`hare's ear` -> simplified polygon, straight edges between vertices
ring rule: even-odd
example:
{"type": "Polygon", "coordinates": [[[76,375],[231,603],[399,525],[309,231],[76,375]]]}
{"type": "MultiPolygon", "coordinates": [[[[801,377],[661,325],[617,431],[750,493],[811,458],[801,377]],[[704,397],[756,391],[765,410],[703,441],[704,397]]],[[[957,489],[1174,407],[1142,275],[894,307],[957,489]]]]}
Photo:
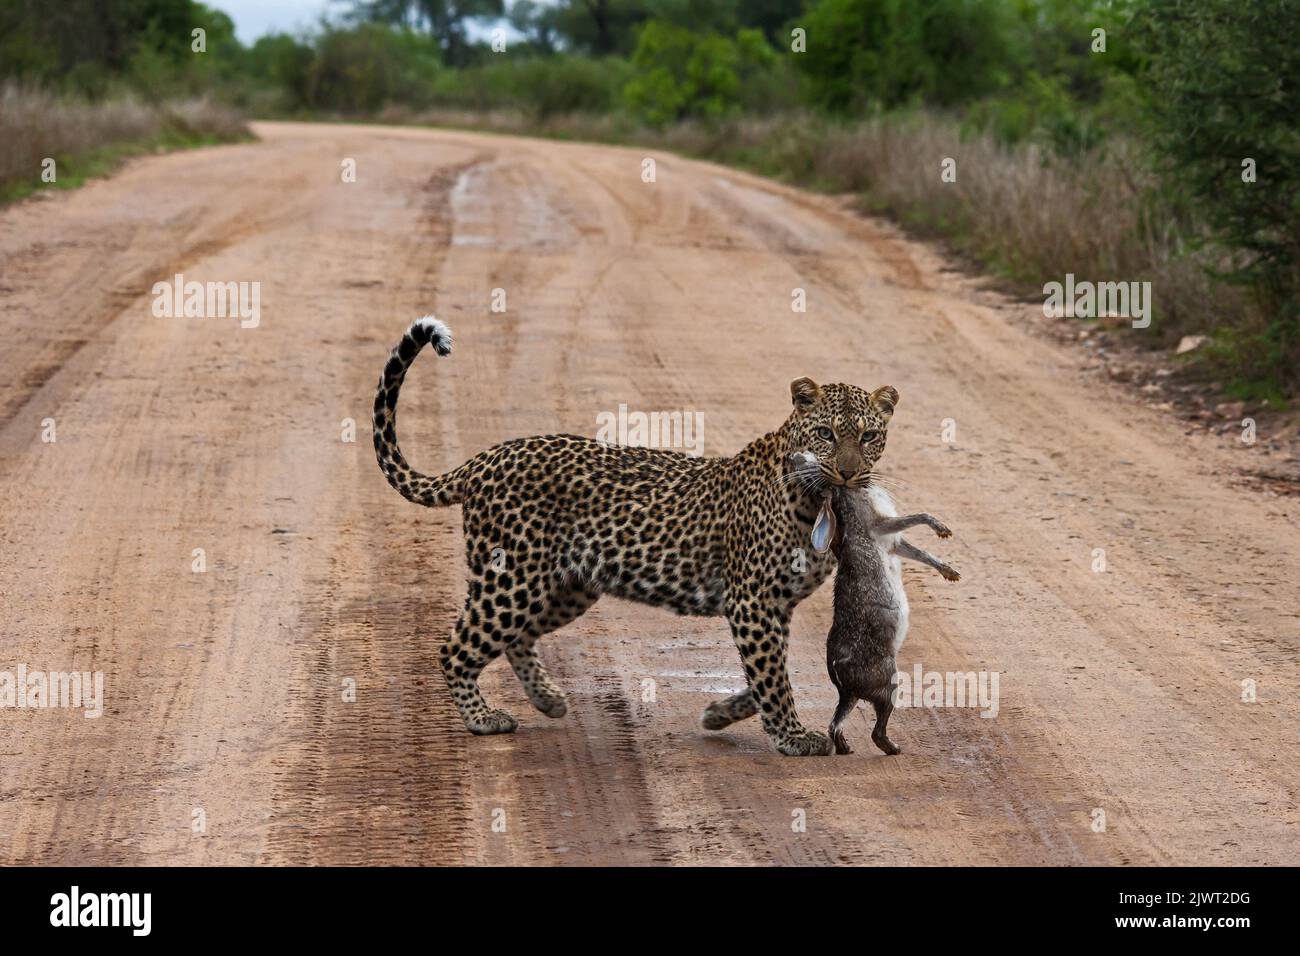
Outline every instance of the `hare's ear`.
{"type": "Polygon", "coordinates": [[[821,398],[821,390],[811,378],[803,377],[791,382],[791,390],[792,404],[796,409],[805,410],[813,406],[821,398]]]}
{"type": "Polygon", "coordinates": [[[886,422],[891,418],[899,399],[898,391],[893,387],[887,385],[879,388],[870,394],[871,403],[880,411],[886,422]]]}

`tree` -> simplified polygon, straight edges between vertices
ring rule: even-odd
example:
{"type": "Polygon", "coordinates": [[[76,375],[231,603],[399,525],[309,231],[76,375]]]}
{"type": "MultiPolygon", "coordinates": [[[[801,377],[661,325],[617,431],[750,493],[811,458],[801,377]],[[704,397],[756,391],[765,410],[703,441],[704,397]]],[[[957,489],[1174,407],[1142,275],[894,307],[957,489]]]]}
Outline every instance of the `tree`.
{"type": "Polygon", "coordinates": [[[717,33],[697,33],[663,20],[650,20],[640,31],[632,61],[636,73],[624,89],[624,98],[630,108],[648,122],[657,125],[687,117],[716,118],[735,111],[741,102],[742,87],[759,73],[772,67],[775,55],[758,30],[741,30],[734,41],[717,33]]]}
{"type": "Polygon", "coordinates": [[[533,46],[538,52],[549,55],[555,52],[559,38],[557,26],[556,8],[533,0],[516,0],[509,10],[509,18],[512,26],[526,37],[527,42],[533,46]]]}
{"type": "Polygon", "coordinates": [[[1297,123],[1297,95],[1300,91],[1300,5],[1291,0],[1154,0],[1138,18],[1149,62],[1145,78],[1149,83],[1151,111],[1167,183],[1195,200],[1208,225],[1208,238],[1238,254],[1226,276],[1252,288],[1269,321],[1253,342],[1242,344],[1255,354],[1238,356],[1260,373],[1278,378],[1284,386],[1300,386],[1300,127],[1297,123]]]}
{"type": "Polygon", "coordinates": [[[804,11],[806,4],[805,0],[746,0],[737,8],[738,26],[759,29],[772,45],[780,49],[789,50],[791,40],[789,29],[799,25],[796,21],[804,11]]]}
{"type": "Polygon", "coordinates": [[[635,28],[650,18],[646,0],[562,0],[553,9],[553,23],[569,49],[601,56],[630,54],[635,45],[635,28]]]}
{"type": "Polygon", "coordinates": [[[63,80],[90,93],[99,93],[108,77],[124,72],[145,42],[159,59],[176,64],[188,54],[191,40],[190,31],[208,12],[191,0],[62,0],[56,4],[40,0],[0,0],[0,66],[5,74],[44,80],[63,80]]]}
{"type": "Polygon", "coordinates": [[[408,30],[398,30],[374,23],[363,23],[346,29],[326,28],[315,39],[315,54],[307,73],[307,101],[310,106],[353,114],[373,113],[389,102],[403,102],[417,107],[426,103],[440,69],[436,44],[431,36],[408,30]]]}
{"type": "Polygon", "coordinates": [[[251,74],[283,92],[290,107],[297,108],[307,104],[309,93],[309,72],[315,55],[312,47],[287,34],[280,33],[260,37],[249,51],[248,60],[251,74]]]}
{"type": "Polygon", "coordinates": [[[469,52],[466,36],[466,20],[480,17],[501,17],[504,13],[504,0],[358,0],[354,15],[360,19],[400,26],[406,26],[426,29],[438,42],[450,66],[461,66],[466,63],[469,52]]]}
{"type": "Polygon", "coordinates": [[[842,112],[873,107],[896,107],[916,100],[947,106],[992,92],[1003,83],[1010,54],[1007,42],[1007,8],[998,0],[820,0],[800,19],[807,31],[808,52],[796,61],[807,77],[814,103],[827,109],[842,112]]]}

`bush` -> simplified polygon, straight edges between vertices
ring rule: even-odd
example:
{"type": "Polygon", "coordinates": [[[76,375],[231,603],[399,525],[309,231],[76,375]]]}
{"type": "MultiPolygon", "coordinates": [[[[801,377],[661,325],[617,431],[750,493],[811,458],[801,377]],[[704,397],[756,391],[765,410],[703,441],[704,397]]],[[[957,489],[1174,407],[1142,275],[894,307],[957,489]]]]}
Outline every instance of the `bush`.
{"type": "Polygon", "coordinates": [[[946,106],[977,98],[1003,87],[1016,60],[1009,40],[1008,6],[995,0],[821,0],[801,20],[807,31],[807,52],[795,58],[807,79],[813,105],[841,113],[899,106],[917,101],[946,106]]]}
{"type": "Polygon", "coordinates": [[[516,109],[539,119],[567,113],[606,113],[616,106],[623,86],[630,74],[630,68],[625,60],[614,58],[599,60],[573,56],[520,58],[492,57],[480,65],[457,71],[443,71],[430,95],[432,102],[441,107],[479,110],[516,109]]]}
{"type": "Polygon", "coordinates": [[[718,34],[699,34],[660,20],[651,20],[641,30],[632,59],[635,74],[624,90],[624,101],[633,112],[650,124],[659,126],[674,120],[691,117],[718,118],[737,111],[742,102],[742,90],[773,70],[776,57],[759,30],[741,30],[733,41],[718,34]]]}
{"type": "Polygon", "coordinates": [[[575,57],[552,57],[545,59],[524,60],[515,65],[513,86],[520,102],[530,108],[539,117],[568,113],[602,113],[614,108],[617,103],[622,84],[628,74],[625,61],[616,59],[597,60],[575,57]]]}
{"type": "Polygon", "coordinates": [[[305,85],[306,101],[312,107],[352,114],[376,112],[386,104],[395,101],[418,107],[428,105],[439,70],[440,55],[436,43],[426,35],[390,29],[376,24],[363,24],[350,29],[326,28],[316,40],[315,56],[308,69],[305,85]]]}
{"type": "Polygon", "coordinates": [[[286,34],[276,34],[260,37],[250,50],[247,57],[250,77],[259,88],[274,90],[278,95],[280,108],[292,111],[307,106],[310,96],[310,73],[314,55],[312,47],[286,34]]]}
{"type": "Polygon", "coordinates": [[[1300,386],[1300,135],[1297,131],[1295,93],[1300,87],[1300,53],[1294,41],[1300,34],[1300,6],[1292,0],[1154,0],[1140,20],[1148,46],[1151,96],[1156,137],[1168,188],[1190,198],[1206,223],[1204,239],[1236,252],[1235,260],[1224,272],[1227,278],[1250,287],[1267,319],[1255,327],[1239,330],[1233,335],[1233,360],[1259,377],[1277,379],[1287,390],[1300,386]],[[1242,165],[1254,161],[1257,181],[1246,181],[1242,165]]]}

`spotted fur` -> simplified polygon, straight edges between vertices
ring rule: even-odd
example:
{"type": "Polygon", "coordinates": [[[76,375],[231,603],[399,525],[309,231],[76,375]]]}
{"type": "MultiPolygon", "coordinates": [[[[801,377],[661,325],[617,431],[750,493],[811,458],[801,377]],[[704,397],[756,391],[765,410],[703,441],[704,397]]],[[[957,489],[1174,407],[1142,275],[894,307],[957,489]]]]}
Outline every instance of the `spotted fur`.
{"type": "Polygon", "coordinates": [[[728,617],[749,688],[707,708],[703,726],[715,730],[756,713],[780,752],[793,755],[830,754],[828,735],[804,729],[797,716],[787,673],[787,643],[792,609],[826,579],[835,558],[809,549],[810,532],[825,485],[864,485],[884,448],[886,427],[899,396],[889,385],[870,393],[849,385],[817,385],[806,377],[791,384],[793,411],[780,429],[756,439],[731,458],[700,458],[669,451],[609,445],[573,434],[520,438],[489,448],[443,476],[426,476],[411,469],[398,447],[395,429],[397,397],[408,367],[426,343],[442,356],[451,352],[451,332],[430,316],[414,322],[388,360],[375,398],[373,427],[377,460],[392,486],[412,502],[432,506],[462,503],[469,580],[466,604],[439,658],[450,691],[470,733],[489,734],[515,731],[518,721],[505,711],[487,706],[477,684],[484,666],[504,653],[535,707],[550,718],[564,716],[568,702],[536,654],[536,640],[580,616],[604,593],[686,614],[728,617]],[[817,458],[817,474],[811,480],[790,467],[789,452],[807,449],[817,458]]]}

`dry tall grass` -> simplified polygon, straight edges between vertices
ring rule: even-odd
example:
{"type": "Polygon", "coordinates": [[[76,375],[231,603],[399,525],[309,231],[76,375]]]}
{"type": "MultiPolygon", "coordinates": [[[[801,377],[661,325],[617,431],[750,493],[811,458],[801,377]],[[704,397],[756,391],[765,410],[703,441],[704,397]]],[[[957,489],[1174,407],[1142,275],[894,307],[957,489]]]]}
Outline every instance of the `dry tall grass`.
{"type": "Polygon", "coordinates": [[[1171,208],[1161,203],[1158,184],[1131,143],[1112,141],[1105,149],[1067,158],[1031,143],[1007,148],[985,135],[964,133],[955,121],[922,113],[840,125],[799,118],[740,120],[723,129],[679,128],[668,135],[672,146],[685,152],[738,162],[824,188],[861,194],[868,209],[886,212],[922,234],[946,238],[980,261],[1024,285],[1037,287],[1073,272],[1077,280],[1150,282],[1158,321],[1152,339],[1163,342],[1186,331],[1215,329],[1227,318],[1237,324],[1246,306],[1239,290],[1213,281],[1205,267],[1225,264],[1206,252],[1189,253],[1188,234],[1171,208]],[[955,160],[955,183],[941,180],[943,160],[955,160]]]}
{"type": "Polygon", "coordinates": [[[153,106],[131,96],[95,103],[64,97],[35,88],[6,84],[0,88],[0,186],[24,179],[38,180],[46,157],[68,157],[128,144],[155,141],[169,135],[186,142],[210,139],[234,139],[248,133],[241,117],[230,109],[203,98],[153,106]]]}

